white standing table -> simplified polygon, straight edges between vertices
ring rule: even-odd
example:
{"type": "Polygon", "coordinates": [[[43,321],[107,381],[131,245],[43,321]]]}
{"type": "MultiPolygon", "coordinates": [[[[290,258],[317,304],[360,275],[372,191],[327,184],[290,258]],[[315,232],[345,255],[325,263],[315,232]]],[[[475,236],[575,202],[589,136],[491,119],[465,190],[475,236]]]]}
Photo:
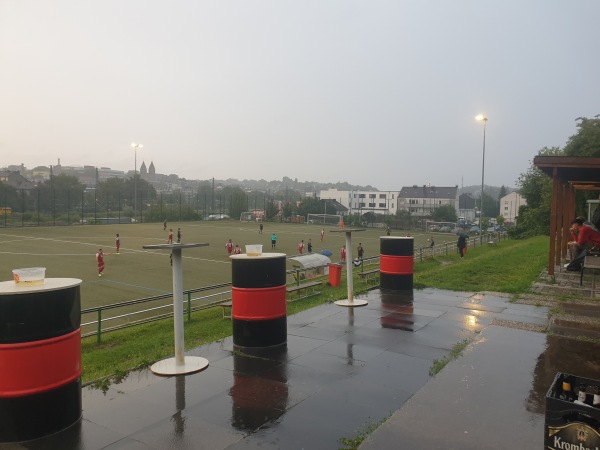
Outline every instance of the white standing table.
{"type": "Polygon", "coordinates": [[[172,255],[173,291],[174,338],[175,350],[175,357],[162,360],[155,363],[150,368],[153,373],[163,376],[184,375],[200,372],[208,367],[209,363],[206,359],[201,357],[185,356],[183,299],[182,250],[185,248],[190,248],[207,246],[210,244],[204,243],[191,243],[185,244],[179,243],[169,244],[145,245],[143,249],[163,249],[170,250],[172,255]]]}
{"type": "Polygon", "coordinates": [[[345,233],[346,245],[346,258],[347,280],[347,299],[335,301],[334,303],[339,306],[350,307],[355,307],[364,306],[368,304],[367,300],[358,299],[354,300],[353,277],[352,243],[352,232],[366,231],[363,229],[355,229],[345,228],[347,229],[331,230],[333,232],[345,233]]]}

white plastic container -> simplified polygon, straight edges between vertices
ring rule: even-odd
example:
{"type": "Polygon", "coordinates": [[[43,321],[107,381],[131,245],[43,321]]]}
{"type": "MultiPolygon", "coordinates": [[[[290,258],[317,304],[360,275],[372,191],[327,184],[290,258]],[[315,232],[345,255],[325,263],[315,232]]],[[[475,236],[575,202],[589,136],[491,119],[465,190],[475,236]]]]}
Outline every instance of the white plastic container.
{"type": "Polygon", "coordinates": [[[245,245],[247,257],[248,256],[261,256],[262,254],[262,244],[254,244],[252,245],[245,245]]]}
{"type": "Polygon", "coordinates": [[[35,267],[33,268],[27,268],[13,269],[12,272],[15,285],[22,287],[35,286],[44,284],[45,274],[46,268],[42,267],[35,267]]]}

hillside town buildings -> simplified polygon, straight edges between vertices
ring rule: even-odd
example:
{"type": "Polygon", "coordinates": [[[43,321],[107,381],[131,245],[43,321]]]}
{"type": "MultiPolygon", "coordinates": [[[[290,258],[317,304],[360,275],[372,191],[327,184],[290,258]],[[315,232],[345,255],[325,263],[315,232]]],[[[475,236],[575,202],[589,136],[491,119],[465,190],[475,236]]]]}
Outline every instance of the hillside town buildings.
{"type": "MultiPolygon", "coordinates": [[[[435,186],[427,184],[419,185],[405,186],[398,190],[386,191],[372,190],[342,190],[333,188],[316,191],[312,194],[321,200],[326,200],[326,213],[343,215],[368,213],[374,216],[389,216],[404,211],[415,219],[431,217],[437,208],[452,205],[458,217],[468,221],[475,221],[478,213],[476,199],[469,193],[459,194],[459,186],[435,186]]],[[[8,167],[4,170],[0,170],[0,181],[20,190],[34,189],[38,182],[48,180],[52,176],[65,174],[76,177],[80,182],[90,189],[94,189],[97,183],[113,178],[124,179],[133,175],[132,171],[126,172],[105,167],[85,166],[68,166],[62,165],[59,158],[57,165],[47,166],[39,166],[29,171],[22,165],[8,167]]],[[[197,180],[186,180],[173,175],[158,174],[153,161],[148,165],[142,160],[138,173],[139,177],[153,185],[157,192],[162,193],[178,192],[188,204],[198,195],[198,190],[202,182],[197,180]]],[[[500,199],[500,212],[507,224],[515,223],[519,207],[526,204],[525,199],[516,192],[512,192],[500,199]]]]}
{"type": "Polygon", "coordinates": [[[321,190],[318,196],[322,200],[335,200],[348,209],[348,214],[372,212],[377,215],[393,215],[400,211],[409,212],[412,217],[428,217],[439,207],[449,205],[455,209],[458,216],[470,220],[475,220],[475,200],[468,194],[458,195],[458,186],[449,187],[425,185],[421,186],[414,185],[403,187],[398,191],[343,191],[335,189],[321,190]]]}

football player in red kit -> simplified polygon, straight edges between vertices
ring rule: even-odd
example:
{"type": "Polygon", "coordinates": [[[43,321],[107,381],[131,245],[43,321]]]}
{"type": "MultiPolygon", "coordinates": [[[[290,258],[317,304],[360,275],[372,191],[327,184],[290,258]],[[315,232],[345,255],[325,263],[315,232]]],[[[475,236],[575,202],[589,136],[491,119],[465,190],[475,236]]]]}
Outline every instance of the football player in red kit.
{"type": "Polygon", "coordinates": [[[98,276],[102,276],[105,264],[104,266],[104,255],[102,250],[101,247],[96,255],[96,259],[98,268],[98,276]]]}

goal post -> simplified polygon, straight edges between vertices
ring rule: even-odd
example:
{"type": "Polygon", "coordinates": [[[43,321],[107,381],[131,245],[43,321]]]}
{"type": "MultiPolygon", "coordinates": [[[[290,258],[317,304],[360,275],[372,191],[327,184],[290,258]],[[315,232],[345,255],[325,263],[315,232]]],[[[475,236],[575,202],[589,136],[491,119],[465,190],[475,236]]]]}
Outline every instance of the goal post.
{"type": "Polygon", "coordinates": [[[256,217],[255,216],[254,212],[250,211],[248,212],[242,212],[240,217],[240,221],[254,221],[256,217]]]}
{"type": "Polygon", "coordinates": [[[324,214],[316,214],[308,213],[306,223],[308,224],[338,226],[342,219],[342,215],[324,214]]]}
{"type": "Polygon", "coordinates": [[[240,221],[254,221],[259,222],[264,221],[265,216],[265,212],[266,211],[257,209],[257,210],[242,212],[240,216],[240,221]]]}

